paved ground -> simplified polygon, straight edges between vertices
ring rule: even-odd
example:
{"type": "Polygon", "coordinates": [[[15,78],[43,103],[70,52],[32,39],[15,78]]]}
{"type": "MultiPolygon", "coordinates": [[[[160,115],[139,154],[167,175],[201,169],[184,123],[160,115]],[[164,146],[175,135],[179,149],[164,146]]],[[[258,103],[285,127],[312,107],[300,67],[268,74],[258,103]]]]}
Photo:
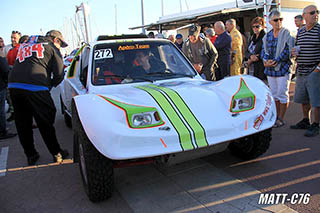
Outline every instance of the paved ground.
{"type": "MultiPolygon", "coordinates": [[[[291,131],[288,126],[300,119],[299,114],[299,106],[292,104],[288,111],[286,119],[288,125],[278,129],[273,129],[273,138],[271,146],[267,153],[256,160],[243,162],[233,156],[227,151],[199,159],[187,162],[164,169],[157,168],[153,165],[144,165],[127,168],[115,169],[115,192],[113,197],[106,201],[98,203],[91,203],[86,196],[83,188],[78,166],[70,160],[61,165],[52,164],[52,158],[43,143],[38,131],[34,131],[36,146],[41,155],[38,167],[25,167],[26,161],[21,147],[17,138],[1,141],[0,146],[0,212],[140,212],[257,212],[320,212],[320,161],[318,151],[320,147],[320,136],[311,139],[303,137],[303,131],[291,131]],[[295,192],[302,193],[311,193],[311,198],[309,204],[292,205],[287,202],[283,205],[259,205],[258,203],[261,193],[287,193],[291,196],[295,192]]],[[[56,127],[57,135],[63,147],[72,150],[72,132],[64,125],[62,116],[57,112],[56,127]]],[[[53,93],[57,105],[59,105],[57,93],[55,89],[53,93]]],[[[14,131],[14,123],[9,127],[14,131]]]]}

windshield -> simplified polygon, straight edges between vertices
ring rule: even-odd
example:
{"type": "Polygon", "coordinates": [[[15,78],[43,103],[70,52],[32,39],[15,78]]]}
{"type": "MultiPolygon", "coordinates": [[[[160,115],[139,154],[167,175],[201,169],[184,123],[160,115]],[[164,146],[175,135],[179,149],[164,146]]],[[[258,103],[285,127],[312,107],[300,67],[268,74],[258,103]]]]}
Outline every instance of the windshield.
{"type": "Polygon", "coordinates": [[[165,79],[183,77],[194,77],[196,73],[191,66],[182,55],[180,51],[172,44],[168,42],[154,41],[148,40],[150,41],[123,42],[108,44],[97,44],[94,49],[92,75],[91,77],[93,85],[104,85],[124,83],[161,80],[165,79]]]}

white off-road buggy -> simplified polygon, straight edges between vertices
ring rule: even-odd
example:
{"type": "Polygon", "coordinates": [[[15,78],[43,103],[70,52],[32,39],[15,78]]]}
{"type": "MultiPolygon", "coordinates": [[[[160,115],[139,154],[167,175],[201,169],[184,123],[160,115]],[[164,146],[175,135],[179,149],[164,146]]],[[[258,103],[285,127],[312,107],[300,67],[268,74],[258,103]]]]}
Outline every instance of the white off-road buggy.
{"type": "Polygon", "coordinates": [[[216,82],[203,80],[186,58],[172,42],[162,39],[150,39],[135,35],[109,37],[105,36],[100,36],[97,41],[83,46],[79,50],[67,71],[61,87],[61,105],[67,126],[72,126],[74,141],[74,160],[79,163],[85,189],[90,201],[101,201],[111,196],[113,189],[113,168],[121,166],[152,162],[167,165],[203,156],[229,148],[233,154],[243,159],[254,159],[267,151],[271,140],[271,130],[276,118],[275,103],[267,86],[257,78],[250,76],[232,76],[216,82]],[[142,63],[141,57],[147,60],[148,66],[142,63]]]}

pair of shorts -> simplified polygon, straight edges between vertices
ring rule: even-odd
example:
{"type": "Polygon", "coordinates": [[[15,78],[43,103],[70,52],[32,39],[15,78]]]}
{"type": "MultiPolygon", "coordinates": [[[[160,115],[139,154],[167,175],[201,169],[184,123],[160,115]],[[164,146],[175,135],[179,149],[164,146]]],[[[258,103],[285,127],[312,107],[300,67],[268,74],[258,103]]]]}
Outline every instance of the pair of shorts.
{"type": "Polygon", "coordinates": [[[320,72],[316,72],[312,71],[309,75],[303,76],[305,75],[297,75],[296,78],[295,93],[294,98],[294,102],[302,104],[311,104],[312,107],[320,107],[320,72]]]}
{"type": "Polygon", "coordinates": [[[289,102],[289,88],[290,84],[291,74],[287,73],[285,76],[275,77],[267,76],[268,83],[273,97],[275,100],[276,101],[280,101],[280,103],[285,104],[289,102]]]}

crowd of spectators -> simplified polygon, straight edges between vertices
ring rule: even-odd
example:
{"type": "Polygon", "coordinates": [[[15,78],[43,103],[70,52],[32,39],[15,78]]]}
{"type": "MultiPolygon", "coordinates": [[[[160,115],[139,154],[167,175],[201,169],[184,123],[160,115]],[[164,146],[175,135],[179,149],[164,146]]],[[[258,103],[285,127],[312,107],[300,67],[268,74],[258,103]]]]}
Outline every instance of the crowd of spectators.
{"type": "Polygon", "coordinates": [[[188,30],[188,38],[182,38],[182,34],[172,35],[168,37],[187,57],[204,79],[213,81],[222,79],[228,76],[247,74],[255,76],[264,82],[270,89],[276,104],[277,114],[277,118],[273,128],[278,128],[285,125],[285,115],[290,103],[289,98],[289,89],[292,78],[296,81],[295,95],[294,101],[302,105],[303,119],[295,125],[291,125],[290,128],[295,129],[307,129],[305,136],[311,137],[319,134],[319,126],[320,88],[319,83],[320,77],[320,25],[318,24],[319,10],[315,5],[310,5],[305,7],[302,14],[295,16],[293,20],[297,27],[297,36],[292,36],[289,30],[285,28],[282,24],[284,18],[279,10],[274,9],[270,12],[268,17],[269,23],[272,28],[269,32],[266,32],[266,23],[263,17],[255,17],[251,22],[252,35],[248,38],[240,32],[240,28],[235,19],[229,19],[224,22],[218,20],[213,24],[207,24],[200,26],[196,24],[191,25],[188,30]],[[310,112],[313,109],[314,118],[311,123],[310,112]]]}

